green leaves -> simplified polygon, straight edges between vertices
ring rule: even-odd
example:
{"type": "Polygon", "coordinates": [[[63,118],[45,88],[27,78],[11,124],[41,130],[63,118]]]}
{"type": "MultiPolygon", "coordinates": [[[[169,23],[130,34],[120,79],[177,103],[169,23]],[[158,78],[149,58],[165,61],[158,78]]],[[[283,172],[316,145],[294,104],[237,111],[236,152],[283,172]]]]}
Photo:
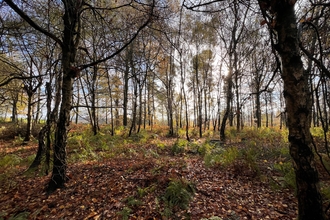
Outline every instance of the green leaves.
{"type": "Polygon", "coordinates": [[[177,207],[181,209],[187,209],[190,201],[191,201],[195,192],[195,189],[193,184],[184,179],[174,179],[170,181],[168,186],[165,191],[163,198],[166,202],[168,206],[173,207],[177,207]]]}

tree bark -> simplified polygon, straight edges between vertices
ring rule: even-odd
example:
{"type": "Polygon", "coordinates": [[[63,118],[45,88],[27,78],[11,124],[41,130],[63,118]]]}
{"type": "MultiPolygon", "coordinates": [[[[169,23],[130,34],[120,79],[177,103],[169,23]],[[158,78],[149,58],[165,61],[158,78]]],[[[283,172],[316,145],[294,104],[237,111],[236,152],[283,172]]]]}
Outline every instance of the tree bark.
{"type": "Polygon", "coordinates": [[[55,135],[53,162],[53,169],[51,178],[47,190],[48,194],[54,191],[58,188],[62,188],[67,180],[66,173],[67,166],[66,157],[67,132],[70,119],[70,115],[73,90],[73,80],[77,75],[78,69],[72,66],[75,61],[76,54],[79,37],[77,28],[79,22],[80,10],[82,6],[82,2],[78,2],[71,0],[63,0],[65,8],[65,13],[63,17],[64,25],[62,51],[62,59],[61,57],[63,74],[62,83],[62,100],[55,135]]]}
{"type": "Polygon", "coordinates": [[[225,129],[227,121],[228,120],[231,109],[232,91],[232,69],[230,66],[229,74],[226,78],[227,87],[226,88],[226,107],[224,115],[221,123],[220,130],[220,139],[223,141],[225,141],[226,138],[225,133],[225,129]]]}
{"type": "Polygon", "coordinates": [[[34,95],[28,92],[28,102],[27,107],[28,105],[27,115],[27,119],[26,132],[24,140],[24,142],[26,142],[30,141],[31,136],[32,116],[31,114],[32,110],[32,96],[34,95]]]}
{"type": "Polygon", "coordinates": [[[310,89],[308,85],[308,73],[304,72],[303,65],[301,58],[298,39],[296,20],[294,9],[294,4],[290,1],[281,0],[274,8],[277,13],[275,29],[278,35],[278,44],[276,48],[281,57],[282,63],[282,77],[284,84],[284,94],[286,105],[288,121],[290,149],[290,153],[294,161],[294,166],[296,178],[298,205],[298,220],[325,219],[324,212],[322,206],[322,198],[319,189],[319,180],[318,173],[315,166],[312,148],[312,143],[310,130],[312,105],[310,97],[310,89]]]}
{"type": "Polygon", "coordinates": [[[11,122],[16,123],[17,121],[17,109],[18,97],[18,93],[16,93],[13,95],[12,102],[12,111],[11,122]]]}
{"type": "Polygon", "coordinates": [[[129,84],[128,86],[129,78],[129,74],[130,66],[129,64],[131,59],[134,59],[132,58],[133,52],[133,45],[131,45],[127,48],[125,56],[125,62],[124,81],[124,86],[123,84],[124,89],[123,94],[124,92],[123,103],[123,126],[126,127],[127,127],[128,123],[128,92],[129,84]]]}

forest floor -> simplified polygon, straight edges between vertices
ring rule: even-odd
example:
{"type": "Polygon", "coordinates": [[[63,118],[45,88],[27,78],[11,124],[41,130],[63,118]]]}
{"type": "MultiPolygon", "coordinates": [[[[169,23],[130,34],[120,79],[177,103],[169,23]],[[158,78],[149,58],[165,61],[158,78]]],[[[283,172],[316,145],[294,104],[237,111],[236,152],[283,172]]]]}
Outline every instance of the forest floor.
{"type": "MultiPolygon", "coordinates": [[[[33,158],[37,148],[36,142],[25,146],[14,145],[10,142],[0,142],[0,154],[3,159],[7,155],[16,155],[20,163],[11,167],[12,172],[0,167],[1,180],[0,197],[0,219],[166,219],[217,219],[228,220],[251,219],[297,219],[297,201],[294,195],[294,189],[282,185],[279,171],[274,168],[274,164],[285,164],[284,159],[280,157],[255,158],[254,163],[247,163],[246,160],[238,159],[225,166],[221,163],[215,163],[211,166],[206,164],[206,159],[195,151],[189,150],[173,153],[173,148],[167,147],[174,145],[177,139],[163,138],[164,146],[160,147],[152,139],[142,145],[132,143],[128,144],[118,154],[112,154],[108,158],[103,155],[96,160],[94,155],[89,159],[68,161],[68,181],[63,189],[59,189],[48,196],[44,191],[51,176],[41,175],[41,171],[25,172],[29,164],[25,162],[25,158],[33,158]],[[168,196],[171,182],[184,183],[174,192],[178,194],[168,196]],[[182,206],[186,203],[187,207],[182,206]]],[[[234,143],[235,148],[246,148],[246,142],[234,143]]],[[[233,143],[222,146],[229,149],[233,143]]],[[[94,153],[101,155],[102,151],[94,151],[94,153]]],[[[74,154],[75,150],[67,153],[74,154]]]]}

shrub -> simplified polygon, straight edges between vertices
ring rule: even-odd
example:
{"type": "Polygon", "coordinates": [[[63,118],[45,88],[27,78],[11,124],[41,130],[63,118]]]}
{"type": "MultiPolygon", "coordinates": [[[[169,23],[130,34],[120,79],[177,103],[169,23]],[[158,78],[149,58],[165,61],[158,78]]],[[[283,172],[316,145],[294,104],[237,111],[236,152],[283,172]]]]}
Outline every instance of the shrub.
{"type": "Polygon", "coordinates": [[[253,171],[253,173],[258,174],[259,174],[259,167],[257,161],[260,156],[261,153],[262,155],[262,149],[254,147],[249,147],[245,149],[242,149],[241,154],[242,154],[242,158],[244,162],[244,165],[250,169],[250,171],[253,171]]]}
{"type": "Polygon", "coordinates": [[[229,128],[225,130],[225,135],[228,140],[235,140],[233,139],[237,138],[237,131],[235,127],[229,127],[229,128]]]}
{"type": "Polygon", "coordinates": [[[130,196],[124,200],[127,204],[129,207],[134,207],[139,206],[143,203],[141,201],[133,196],[130,196]]]}
{"type": "MultiPolygon", "coordinates": [[[[0,131],[0,139],[6,140],[10,140],[14,139],[18,137],[24,137],[26,133],[26,128],[27,124],[25,123],[13,123],[9,122],[11,123],[4,123],[1,128],[0,131]]],[[[34,137],[38,137],[38,134],[42,126],[41,124],[37,124],[32,127],[31,134],[34,137]]]]}
{"type": "Polygon", "coordinates": [[[178,131],[178,137],[183,138],[186,136],[186,132],[185,128],[179,128],[178,131]]]}
{"type": "Polygon", "coordinates": [[[167,216],[172,215],[176,210],[180,209],[184,210],[188,208],[189,204],[193,197],[195,192],[195,185],[190,182],[184,179],[172,179],[169,183],[162,198],[164,199],[165,205],[164,215],[167,216]]]}
{"type": "Polygon", "coordinates": [[[151,184],[150,186],[143,188],[138,187],[137,192],[137,194],[139,198],[142,198],[146,195],[150,193],[155,191],[157,186],[156,184],[151,184]]]}
{"type": "Polygon", "coordinates": [[[221,155],[221,161],[220,161],[224,166],[228,166],[232,164],[238,159],[239,155],[239,151],[237,147],[229,147],[231,148],[227,148],[221,155]]]}
{"type": "Polygon", "coordinates": [[[216,145],[209,143],[211,142],[206,142],[204,143],[200,146],[198,146],[198,153],[203,156],[204,156],[209,153],[210,153],[213,148],[214,150],[214,146],[216,145]]]}
{"type": "Polygon", "coordinates": [[[210,129],[206,130],[203,134],[203,137],[209,137],[207,138],[212,137],[214,136],[214,133],[212,129],[210,129]]]}
{"type": "Polygon", "coordinates": [[[122,220],[128,220],[130,215],[132,211],[133,210],[127,207],[124,207],[119,213],[118,211],[118,215],[122,217],[122,220]]]}
{"type": "Polygon", "coordinates": [[[328,203],[330,200],[330,186],[326,185],[328,184],[321,183],[321,191],[322,197],[325,203],[328,203]]]}
{"type": "Polygon", "coordinates": [[[114,133],[115,135],[119,136],[123,136],[127,134],[128,129],[123,126],[118,126],[120,127],[115,128],[114,133]]]}
{"type": "Polygon", "coordinates": [[[11,177],[16,171],[15,167],[21,163],[23,159],[20,157],[14,154],[8,154],[1,158],[0,159],[0,184],[4,189],[11,186],[16,184],[15,178],[11,178],[11,177]]]}
{"type": "Polygon", "coordinates": [[[231,147],[227,148],[216,148],[208,153],[204,156],[204,161],[207,166],[211,166],[219,164],[224,166],[226,167],[233,164],[239,157],[239,151],[237,147],[231,147]]]}
{"type": "Polygon", "coordinates": [[[134,144],[135,143],[139,143],[143,144],[147,143],[147,142],[150,137],[148,133],[144,130],[141,130],[139,133],[135,134],[132,135],[131,138],[134,144]]]}
{"type": "Polygon", "coordinates": [[[173,155],[176,155],[184,152],[186,147],[187,147],[188,143],[188,141],[184,139],[177,139],[173,146],[172,145],[171,151],[173,155]]]}
{"type": "Polygon", "coordinates": [[[12,167],[19,164],[22,160],[22,158],[14,154],[8,154],[6,155],[0,159],[0,166],[2,169],[6,169],[7,168],[12,167]]]}
{"type": "Polygon", "coordinates": [[[286,162],[282,163],[282,162],[275,164],[274,165],[274,169],[278,171],[281,175],[278,179],[281,183],[283,188],[284,187],[290,188],[292,189],[296,189],[296,183],[294,170],[291,160],[290,162],[286,162]]]}

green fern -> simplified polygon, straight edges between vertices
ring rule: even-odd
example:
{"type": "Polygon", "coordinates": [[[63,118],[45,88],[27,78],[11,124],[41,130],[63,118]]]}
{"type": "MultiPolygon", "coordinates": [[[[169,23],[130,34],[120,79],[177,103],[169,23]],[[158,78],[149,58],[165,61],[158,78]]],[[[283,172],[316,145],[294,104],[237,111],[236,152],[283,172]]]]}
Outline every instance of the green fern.
{"type": "Polygon", "coordinates": [[[168,186],[165,191],[163,198],[166,204],[169,208],[172,208],[187,209],[190,201],[191,201],[195,192],[195,188],[194,185],[186,180],[182,179],[174,179],[170,181],[168,186]]]}

